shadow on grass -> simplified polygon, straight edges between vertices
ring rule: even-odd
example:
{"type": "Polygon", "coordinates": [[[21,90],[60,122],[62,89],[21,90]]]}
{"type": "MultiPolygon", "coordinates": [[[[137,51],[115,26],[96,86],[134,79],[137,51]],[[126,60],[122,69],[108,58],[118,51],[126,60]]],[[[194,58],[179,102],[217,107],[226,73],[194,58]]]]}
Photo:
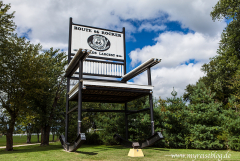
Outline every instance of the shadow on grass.
{"type": "MultiPolygon", "coordinates": [[[[104,149],[108,150],[113,149],[129,149],[129,148],[119,145],[111,145],[104,147],[105,148],[104,149]]],[[[103,148],[99,148],[99,149],[103,149],[103,148]]]]}
{"type": "Polygon", "coordinates": [[[163,149],[156,149],[152,148],[152,150],[163,151],[169,151],[171,150],[163,149]]]}
{"type": "Polygon", "coordinates": [[[0,155],[3,154],[7,154],[22,153],[28,153],[33,152],[46,151],[59,150],[63,149],[61,145],[54,145],[44,146],[36,145],[33,145],[29,146],[15,147],[14,146],[13,151],[5,151],[5,149],[0,149],[0,155]]]}
{"type": "MultiPolygon", "coordinates": [[[[14,147],[13,151],[5,151],[5,149],[0,149],[0,155],[5,154],[10,154],[27,153],[42,152],[47,151],[62,150],[63,152],[63,148],[61,144],[54,145],[50,144],[49,146],[45,146],[35,145],[18,147],[14,147]]],[[[91,156],[98,155],[99,152],[103,151],[107,151],[117,149],[125,149],[129,150],[131,148],[127,148],[120,145],[104,146],[106,145],[84,145],[78,149],[75,153],[83,154],[91,156]]],[[[170,151],[162,148],[161,148],[151,147],[145,148],[159,151],[170,151]]]]}
{"type": "Polygon", "coordinates": [[[80,151],[76,151],[76,153],[84,154],[89,155],[97,155],[99,153],[91,152],[86,152],[80,151]]]}
{"type": "MultiPolygon", "coordinates": [[[[101,145],[96,145],[92,146],[93,147],[91,148],[97,149],[101,149],[101,151],[104,150],[120,149],[127,149],[128,150],[132,148],[121,146],[123,145],[111,145],[107,146],[107,144],[104,148],[103,146],[105,145],[99,146],[101,145]]],[[[163,148],[151,147],[147,147],[142,149],[148,149],[160,151],[170,151],[170,150],[163,148]]],[[[89,147],[92,147],[90,145],[86,145],[89,147]]]]}
{"type": "MultiPolygon", "coordinates": [[[[169,151],[169,150],[162,148],[151,147],[147,147],[142,149],[148,149],[160,151],[169,151]]],[[[132,148],[121,146],[122,145],[116,146],[117,145],[113,146],[111,146],[107,148],[120,149],[130,149],[132,148]]]]}
{"type": "Polygon", "coordinates": [[[121,146],[116,145],[112,146],[98,145],[84,145],[82,148],[85,148],[86,151],[80,151],[81,148],[78,149],[75,153],[77,153],[89,155],[97,155],[99,151],[100,152],[103,151],[107,151],[111,150],[109,151],[116,149],[129,149],[121,146]],[[87,151],[89,152],[86,152],[87,151]]]}
{"type": "Polygon", "coordinates": [[[97,152],[105,151],[110,150],[112,150],[111,147],[102,145],[92,145],[94,146],[89,145],[85,145],[81,147],[84,148],[87,150],[91,151],[92,149],[92,152],[88,152],[78,151],[82,148],[80,148],[75,152],[78,153],[79,153],[91,155],[97,155],[98,153],[97,152]]]}

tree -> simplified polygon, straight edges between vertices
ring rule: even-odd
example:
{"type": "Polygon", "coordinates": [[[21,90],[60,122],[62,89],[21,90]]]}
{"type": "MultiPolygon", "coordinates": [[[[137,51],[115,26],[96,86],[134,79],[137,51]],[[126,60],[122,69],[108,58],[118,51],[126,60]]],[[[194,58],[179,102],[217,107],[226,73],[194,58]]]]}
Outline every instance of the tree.
{"type": "Polygon", "coordinates": [[[4,109],[3,109],[1,105],[0,106],[0,132],[1,136],[5,134],[6,136],[7,126],[7,118],[8,120],[7,114],[4,109]]]}
{"type": "Polygon", "coordinates": [[[189,101],[191,104],[192,102],[190,98],[191,95],[196,87],[197,86],[193,84],[189,84],[188,86],[187,84],[185,91],[187,92],[184,92],[183,97],[184,102],[185,101],[189,101]]]}
{"type": "Polygon", "coordinates": [[[216,93],[215,97],[218,101],[223,102],[224,105],[227,105],[228,99],[231,95],[232,91],[230,87],[231,85],[229,81],[235,77],[236,73],[240,66],[240,32],[239,28],[240,24],[240,1],[236,1],[220,0],[214,7],[211,13],[213,20],[219,20],[226,19],[231,21],[227,26],[223,32],[218,51],[217,50],[218,55],[212,58],[210,62],[202,66],[202,70],[206,73],[206,76],[201,79],[207,86],[211,88],[212,91],[216,93]]]}
{"type": "Polygon", "coordinates": [[[55,50],[51,49],[45,51],[36,58],[38,58],[38,62],[33,70],[37,71],[29,80],[27,86],[25,86],[28,92],[26,97],[29,101],[30,108],[38,115],[37,119],[38,119],[41,125],[41,145],[49,145],[49,136],[50,130],[56,115],[60,114],[64,110],[62,106],[58,106],[58,102],[61,97],[63,92],[65,92],[66,80],[63,75],[64,71],[64,68],[67,63],[66,56],[64,52],[59,52],[59,49],[55,50]],[[61,111],[59,108],[57,107],[61,107],[61,111]]]}
{"type": "Polygon", "coordinates": [[[7,143],[6,150],[12,150],[12,143],[13,145],[12,134],[14,129],[15,123],[19,113],[26,110],[27,104],[25,97],[27,92],[24,88],[26,82],[29,77],[31,77],[32,71],[27,69],[35,64],[34,59],[40,49],[40,45],[34,45],[29,42],[25,42],[27,41],[23,38],[19,38],[15,33],[10,38],[9,36],[7,41],[3,44],[0,49],[1,56],[0,61],[1,66],[0,71],[0,99],[2,106],[6,111],[9,118],[8,121],[8,128],[6,134],[7,143]]]}
{"type": "MultiPolygon", "coordinates": [[[[5,43],[10,35],[11,35],[12,31],[14,31],[15,27],[16,27],[12,19],[14,18],[14,12],[9,14],[7,13],[10,8],[10,5],[8,4],[4,4],[2,3],[4,2],[0,1],[0,38],[0,61],[1,65],[0,68],[2,67],[3,59],[4,55],[5,56],[3,52],[2,51],[7,48],[6,47],[5,43]]],[[[6,134],[7,129],[7,125],[8,119],[7,112],[1,103],[0,104],[0,133],[6,134]]],[[[3,95],[3,94],[0,90],[0,96],[2,99],[3,95]]],[[[9,140],[11,140],[10,138],[9,140]]],[[[10,148],[11,150],[11,147],[10,148]]]]}
{"type": "Polygon", "coordinates": [[[24,87],[27,80],[32,74],[32,70],[27,70],[37,62],[34,61],[38,53],[41,48],[40,44],[36,45],[31,44],[25,40],[25,38],[18,37],[17,34],[12,33],[16,27],[13,21],[13,13],[9,14],[7,13],[10,8],[10,5],[5,5],[1,0],[0,3],[1,11],[0,18],[1,22],[0,29],[0,35],[1,33],[0,42],[0,99],[0,103],[7,117],[7,122],[8,126],[5,132],[6,134],[6,150],[13,150],[12,146],[13,142],[12,135],[16,121],[18,116],[21,112],[26,110],[27,104],[25,97],[26,93],[27,93],[24,87]]]}
{"type": "Polygon", "coordinates": [[[164,109],[162,109],[161,114],[163,118],[163,128],[166,130],[164,131],[165,141],[169,144],[166,146],[170,147],[175,148],[186,148],[185,142],[185,138],[187,137],[189,133],[189,128],[188,130],[186,119],[185,121],[186,113],[185,111],[186,107],[185,103],[182,98],[183,97],[177,98],[176,95],[177,97],[177,93],[173,88],[173,91],[171,93],[173,97],[174,98],[167,98],[166,104],[164,105],[164,109]]]}
{"type": "Polygon", "coordinates": [[[237,70],[235,76],[231,79],[229,81],[229,88],[230,88],[232,92],[231,91],[231,95],[228,102],[232,105],[231,107],[235,109],[235,111],[239,113],[240,112],[239,109],[240,103],[239,105],[240,101],[240,91],[239,93],[240,89],[240,70],[237,70]]]}
{"type": "Polygon", "coordinates": [[[38,120],[40,121],[42,134],[41,145],[48,145],[50,128],[54,115],[58,112],[57,107],[57,102],[59,101],[61,94],[65,88],[65,79],[62,75],[64,71],[64,67],[66,64],[65,53],[58,50],[54,50],[52,48],[41,53],[40,54],[41,48],[40,44],[34,45],[27,42],[25,38],[18,37],[17,34],[12,33],[16,27],[12,20],[14,14],[6,14],[10,7],[10,5],[4,5],[0,0],[1,12],[1,23],[0,30],[1,34],[0,47],[0,102],[7,115],[8,119],[7,121],[8,127],[6,134],[7,142],[6,150],[13,150],[12,145],[13,144],[12,135],[16,121],[21,120],[21,117],[26,117],[33,113],[38,120]]]}
{"type": "MultiPolygon", "coordinates": [[[[137,141],[141,142],[146,140],[147,138],[151,136],[151,125],[150,112],[149,110],[147,111],[129,115],[128,114],[129,132],[129,139],[133,141],[137,141]]],[[[148,97],[143,97],[138,99],[137,99],[128,103],[129,104],[128,107],[132,110],[138,110],[146,108],[149,108],[149,101],[148,97]]],[[[155,118],[154,120],[155,122],[154,121],[155,125],[157,122],[155,118]]]]}
{"type": "Polygon", "coordinates": [[[16,26],[13,21],[14,16],[14,12],[9,14],[10,13],[7,13],[11,6],[9,5],[11,4],[3,4],[2,0],[1,2],[0,0],[0,23],[1,21],[0,26],[0,44],[1,46],[5,44],[3,43],[8,40],[7,39],[10,35],[11,37],[12,32],[15,30],[16,26]]]}
{"type": "Polygon", "coordinates": [[[31,135],[35,122],[35,117],[38,115],[34,113],[35,112],[29,109],[30,108],[25,108],[25,110],[19,111],[18,116],[16,119],[16,125],[20,126],[26,133],[27,131],[27,139],[26,143],[31,143],[31,135]]]}
{"type": "Polygon", "coordinates": [[[231,109],[228,109],[228,113],[227,118],[225,122],[225,127],[228,131],[228,137],[227,142],[228,140],[228,145],[230,149],[239,151],[240,149],[240,119],[239,114],[235,114],[237,113],[233,110],[231,109]]]}
{"type": "Polygon", "coordinates": [[[66,100],[66,92],[65,90],[58,96],[60,96],[58,101],[57,102],[55,113],[53,116],[53,119],[51,127],[52,127],[52,141],[56,140],[54,138],[55,135],[60,136],[64,131],[65,133],[65,116],[66,100]]]}
{"type": "Polygon", "coordinates": [[[217,4],[213,8],[211,15],[213,20],[228,20],[229,22],[227,26],[224,30],[221,38],[219,48],[215,57],[211,58],[209,63],[203,65],[202,69],[206,74],[206,76],[199,79],[196,85],[187,85],[186,92],[184,95],[184,99],[190,101],[189,110],[189,118],[191,125],[191,138],[192,146],[196,148],[211,149],[215,148],[216,149],[226,148],[227,144],[232,149],[238,150],[240,141],[239,137],[239,116],[238,111],[240,95],[239,89],[240,53],[240,32],[239,28],[240,24],[240,1],[219,0],[217,4]]]}
{"type": "Polygon", "coordinates": [[[227,0],[219,0],[215,6],[213,8],[213,12],[212,10],[211,15],[214,21],[217,19],[220,20],[224,19],[224,18],[229,20],[231,19],[235,20],[239,20],[240,16],[239,14],[240,8],[239,9],[240,3],[240,2],[236,0],[231,1],[227,0]]]}
{"type": "Polygon", "coordinates": [[[187,112],[186,122],[188,122],[190,131],[190,136],[189,138],[191,147],[195,148],[206,149],[221,149],[226,148],[227,130],[226,131],[223,125],[223,124],[226,119],[224,110],[222,107],[222,103],[215,102],[213,98],[214,98],[215,93],[211,92],[210,88],[207,88],[203,82],[199,82],[196,88],[191,96],[192,104],[189,105],[186,112],[187,112]]]}
{"type": "MultiPolygon", "coordinates": [[[[239,100],[238,96],[232,95],[229,99],[229,107],[230,107],[226,112],[226,120],[224,121],[224,125],[225,127],[228,131],[228,140],[227,138],[229,148],[233,150],[240,150],[240,117],[240,113],[238,109],[239,105],[239,100]]],[[[234,82],[235,85],[233,85],[234,89],[235,87],[240,85],[236,84],[235,83],[237,82],[234,82]]],[[[239,77],[238,75],[236,78],[239,77]]]]}

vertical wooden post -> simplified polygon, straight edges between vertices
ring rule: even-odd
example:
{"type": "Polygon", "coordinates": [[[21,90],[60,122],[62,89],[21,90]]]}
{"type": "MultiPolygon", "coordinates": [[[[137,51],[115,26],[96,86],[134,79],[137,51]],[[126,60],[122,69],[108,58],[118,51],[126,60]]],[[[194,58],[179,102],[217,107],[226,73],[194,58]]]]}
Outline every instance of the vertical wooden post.
{"type": "Polygon", "coordinates": [[[123,41],[124,49],[124,76],[126,73],[126,50],[125,37],[125,27],[123,27],[123,32],[122,30],[123,34],[123,40],[124,42],[123,41]]]}
{"type": "MultiPolygon", "coordinates": [[[[69,122],[69,117],[67,113],[68,113],[69,109],[69,98],[68,93],[70,90],[70,79],[68,76],[67,81],[67,86],[66,101],[66,111],[65,126],[65,142],[67,142],[68,138],[68,130],[69,124],[68,126],[69,122]]],[[[70,63],[71,57],[71,44],[72,28],[72,17],[70,17],[69,22],[69,33],[68,48],[68,64],[70,63]]]]}
{"type": "Polygon", "coordinates": [[[81,121],[82,123],[81,119],[82,105],[82,82],[81,82],[83,70],[83,62],[81,59],[79,62],[79,84],[78,89],[79,87],[78,94],[78,124],[77,135],[80,134],[81,134],[81,121]]]}
{"type": "Polygon", "coordinates": [[[69,108],[69,98],[68,94],[70,87],[70,80],[71,79],[67,78],[67,86],[66,101],[66,111],[65,126],[65,142],[67,142],[69,125],[68,126],[69,122],[69,118],[68,114],[69,108]]]}
{"type": "Polygon", "coordinates": [[[125,104],[125,132],[126,138],[128,141],[128,121],[127,108],[127,101],[125,104]]]}
{"type": "MultiPolygon", "coordinates": [[[[149,100],[150,108],[151,122],[151,132],[153,136],[154,134],[154,123],[153,108],[153,103],[152,94],[153,93],[149,94],[149,100]]],[[[148,85],[152,85],[151,78],[151,71],[149,66],[147,70],[148,78],[148,85]]]]}
{"type": "MultiPolygon", "coordinates": [[[[126,50],[125,35],[125,28],[124,26],[122,30],[123,34],[123,40],[124,54],[124,59],[123,72],[122,72],[124,76],[126,73],[126,50]]],[[[128,122],[127,107],[127,101],[125,104],[125,135],[127,136],[125,136],[128,141],[128,122]]]]}

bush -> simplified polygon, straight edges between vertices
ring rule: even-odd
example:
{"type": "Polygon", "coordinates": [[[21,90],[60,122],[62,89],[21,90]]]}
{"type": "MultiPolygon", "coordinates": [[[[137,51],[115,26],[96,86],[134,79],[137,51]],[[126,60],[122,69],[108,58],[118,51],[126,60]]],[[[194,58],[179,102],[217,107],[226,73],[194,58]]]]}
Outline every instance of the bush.
{"type": "Polygon", "coordinates": [[[229,148],[233,150],[240,151],[240,136],[232,136],[230,140],[229,141],[229,148]]]}
{"type": "Polygon", "coordinates": [[[86,140],[84,144],[91,145],[102,145],[103,143],[101,139],[100,138],[99,133],[95,132],[93,133],[88,133],[84,134],[86,135],[86,140]]]}
{"type": "Polygon", "coordinates": [[[240,119],[238,113],[234,112],[236,111],[230,110],[229,109],[228,114],[229,114],[228,119],[225,126],[226,126],[227,130],[228,130],[230,139],[229,140],[228,144],[230,149],[234,150],[238,150],[239,152],[240,148],[240,119]]]}

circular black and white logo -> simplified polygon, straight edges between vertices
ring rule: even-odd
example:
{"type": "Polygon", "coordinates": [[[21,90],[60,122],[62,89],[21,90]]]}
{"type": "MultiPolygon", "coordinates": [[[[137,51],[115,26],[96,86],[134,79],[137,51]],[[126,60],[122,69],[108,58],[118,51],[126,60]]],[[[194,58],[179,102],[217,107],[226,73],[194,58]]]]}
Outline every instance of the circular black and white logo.
{"type": "Polygon", "coordinates": [[[95,50],[100,51],[105,51],[109,49],[110,47],[110,42],[106,37],[101,35],[95,34],[96,35],[92,35],[88,37],[87,41],[90,47],[95,50]]]}

